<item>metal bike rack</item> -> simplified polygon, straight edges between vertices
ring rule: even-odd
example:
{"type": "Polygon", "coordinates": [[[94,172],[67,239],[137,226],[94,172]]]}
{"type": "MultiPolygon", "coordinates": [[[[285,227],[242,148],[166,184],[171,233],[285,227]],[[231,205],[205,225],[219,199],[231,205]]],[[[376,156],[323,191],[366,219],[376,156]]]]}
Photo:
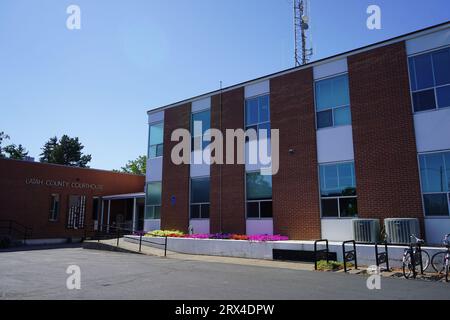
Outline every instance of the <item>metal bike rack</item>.
{"type": "Polygon", "coordinates": [[[386,241],[384,243],[380,243],[376,242],[375,245],[375,249],[376,263],[377,267],[380,267],[381,264],[385,264],[386,266],[386,271],[390,271],[389,264],[388,245],[386,241]],[[377,247],[380,245],[384,245],[384,252],[379,252],[379,248],[377,247]]]}
{"type": "Polygon", "coordinates": [[[422,256],[422,252],[421,245],[419,244],[410,244],[410,250],[411,262],[413,270],[413,278],[415,279],[417,275],[416,266],[416,260],[415,262],[416,257],[416,253],[418,253],[419,259],[420,272],[422,276],[424,274],[422,256]]]}
{"type": "Polygon", "coordinates": [[[317,261],[319,261],[318,257],[323,256],[323,254],[325,254],[327,263],[329,262],[329,249],[328,240],[326,239],[319,239],[321,240],[316,240],[314,243],[314,262],[315,270],[317,270],[317,261]],[[321,242],[325,242],[326,249],[317,250],[317,244],[321,242]]]}
{"type": "Polygon", "coordinates": [[[343,256],[344,268],[344,272],[347,272],[347,262],[349,262],[354,261],[355,267],[355,269],[358,269],[357,265],[357,261],[356,244],[355,240],[347,240],[349,241],[344,241],[342,244],[343,256]],[[346,244],[351,244],[349,243],[353,244],[353,249],[348,251],[346,251],[346,244]]]}

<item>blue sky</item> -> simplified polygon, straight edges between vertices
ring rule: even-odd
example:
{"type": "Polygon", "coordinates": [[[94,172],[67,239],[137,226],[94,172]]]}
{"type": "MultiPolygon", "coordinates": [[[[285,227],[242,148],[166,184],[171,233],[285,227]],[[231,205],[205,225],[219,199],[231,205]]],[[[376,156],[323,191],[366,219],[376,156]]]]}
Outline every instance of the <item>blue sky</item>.
{"type": "MultiPolygon", "coordinates": [[[[43,144],[52,136],[66,134],[79,137],[85,147],[85,152],[92,154],[91,167],[107,169],[119,168],[129,160],[147,152],[146,110],[217,89],[221,80],[227,86],[288,68],[293,66],[292,0],[157,0],[70,0],[0,0],[0,129],[11,136],[11,143],[22,144],[30,151],[30,155],[38,158],[43,144]],[[81,7],[81,30],[70,31],[66,27],[66,9],[71,3],[81,7]]],[[[409,0],[310,0],[311,37],[315,60],[450,20],[450,0],[413,1],[409,0]],[[368,30],[366,26],[366,8],[371,4],[380,5],[382,12],[382,30],[368,30]]]]}

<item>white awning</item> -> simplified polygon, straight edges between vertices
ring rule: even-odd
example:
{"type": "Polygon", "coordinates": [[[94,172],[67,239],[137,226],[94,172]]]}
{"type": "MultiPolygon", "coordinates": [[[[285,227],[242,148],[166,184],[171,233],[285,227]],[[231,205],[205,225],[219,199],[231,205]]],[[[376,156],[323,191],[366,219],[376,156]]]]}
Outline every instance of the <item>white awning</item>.
{"type": "Polygon", "coordinates": [[[145,193],[143,192],[139,192],[141,193],[133,193],[125,194],[113,195],[103,196],[102,199],[105,200],[121,200],[139,198],[143,198],[145,197],[145,193]]]}

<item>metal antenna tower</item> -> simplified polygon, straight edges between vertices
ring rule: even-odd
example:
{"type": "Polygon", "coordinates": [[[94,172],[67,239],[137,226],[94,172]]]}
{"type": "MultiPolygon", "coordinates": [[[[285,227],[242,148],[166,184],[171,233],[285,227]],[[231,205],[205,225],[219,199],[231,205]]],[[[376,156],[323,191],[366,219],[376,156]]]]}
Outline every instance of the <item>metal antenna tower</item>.
{"type": "Polygon", "coordinates": [[[306,32],[309,28],[309,17],[307,14],[308,4],[308,0],[293,0],[294,6],[294,27],[295,49],[295,66],[299,66],[308,63],[313,53],[311,48],[307,48],[306,41],[307,39],[306,32]]]}

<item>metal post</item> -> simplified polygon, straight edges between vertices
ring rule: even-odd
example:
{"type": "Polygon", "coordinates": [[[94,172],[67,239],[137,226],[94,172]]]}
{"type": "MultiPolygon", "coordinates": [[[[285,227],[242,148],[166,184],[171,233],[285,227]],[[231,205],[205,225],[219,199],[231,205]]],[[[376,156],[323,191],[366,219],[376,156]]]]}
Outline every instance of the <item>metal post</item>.
{"type": "Polygon", "coordinates": [[[140,234],[139,245],[139,252],[141,252],[142,240],[142,233],[140,234]]]}
{"type": "Polygon", "coordinates": [[[110,214],[111,204],[111,200],[108,200],[108,210],[107,214],[108,212],[107,219],[107,233],[109,233],[110,219],[110,214]]]}
{"type": "Polygon", "coordinates": [[[356,247],[356,243],[357,242],[353,241],[354,255],[355,269],[358,269],[357,262],[357,254],[356,247]]]}
{"type": "Polygon", "coordinates": [[[386,266],[388,272],[390,270],[389,265],[389,260],[388,247],[387,242],[385,242],[385,246],[386,258],[386,266]]]}
{"type": "Polygon", "coordinates": [[[132,225],[132,232],[134,233],[137,229],[137,199],[135,196],[133,199],[133,208],[132,225]]]}
{"type": "Polygon", "coordinates": [[[119,239],[120,235],[120,227],[117,227],[116,231],[117,241],[117,248],[119,245],[119,241],[120,237],[119,239]]]}
{"type": "Polygon", "coordinates": [[[165,236],[165,244],[164,253],[164,257],[168,256],[167,255],[167,236],[165,236]]]}
{"type": "Polygon", "coordinates": [[[410,255],[411,263],[413,270],[413,278],[416,278],[416,274],[415,259],[415,251],[413,245],[414,244],[410,244],[410,255]]]}
{"type": "Polygon", "coordinates": [[[104,213],[104,208],[105,200],[102,199],[101,202],[101,211],[100,224],[98,228],[101,231],[103,231],[104,213]]]}
{"type": "Polygon", "coordinates": [[[424,273],[423,266],[422,256],[421,245],[419,244],[418,243],[417,248],[419,253],[419,257],[420,261],[419,260],[421,275],[425,274],[424,273]]]}

